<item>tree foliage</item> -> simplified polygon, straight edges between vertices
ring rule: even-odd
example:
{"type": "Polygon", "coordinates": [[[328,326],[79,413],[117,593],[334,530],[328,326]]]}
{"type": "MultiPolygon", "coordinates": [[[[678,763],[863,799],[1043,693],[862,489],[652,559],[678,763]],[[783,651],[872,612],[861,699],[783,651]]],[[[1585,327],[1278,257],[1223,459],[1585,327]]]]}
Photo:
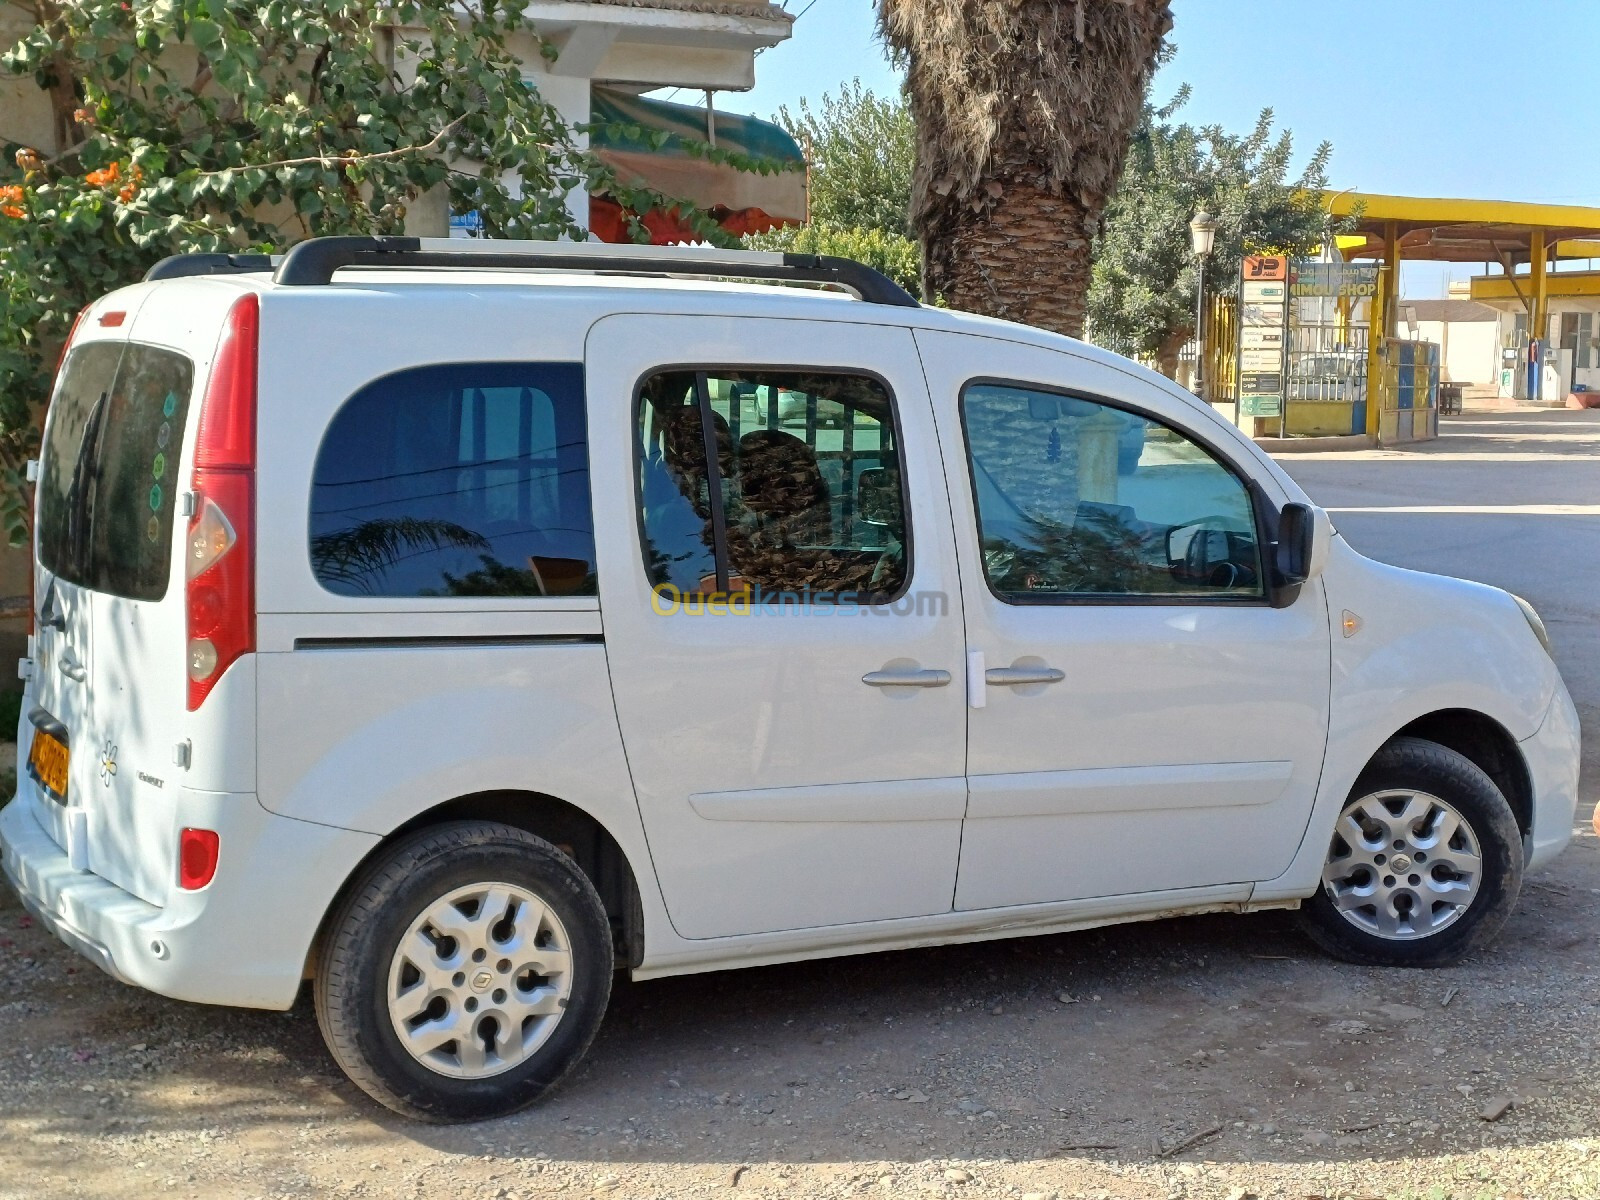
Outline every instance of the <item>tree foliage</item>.
{"type": "Polygon", "coordinates": [[[678,202],[623,184],[595,158],[577,149],[572,132],[523,76],[514,45],[556,53],[536,36],[515,0],[483,0],[463,5],[406,0],[32,0],[37,24],[0,59],[0,67],[33,80],[49,99],[60,151],[50,155],[20,142],[0,118],[0,461],[0,515],[14,541],[26,532],[19,472],[38,442],[37,416],[54,362],[76,312],[94,297],[137,279],[156,259],[180,251],[267,249],[321,233],[402,233],[408,207],[434,188],[444,188],[452,211],[478,211],[487,236],[533,238],[580,234],[564,205],[576,186],[607,192],[633,212],[678,202]]]}
{"type": "Polygon", "coordinates": [[[880,97],[856,79],[842,85],[837,97],[825,93],[815,109],[803,98],[796,112],[782,106],[775,119],[801,144],[809,165],[809,224],[746,237],[745,244],[752,248],[827,254],[856,259],[884,273],[916,295],[920,290],[920,250],[906,234],[914,159],[915,132],[906,105],[897,97],[880,97]]]}
{"type": "Polygon", "coordinates": [[[800,99],[797,112],[781,106],[776,119],[801,145],[810,166],[810,217],[813,224],[839,229],[877,230],[903,238],[907,232],[915,149],[915,130],[907,107],[899,97],[878,96],[857,78],[842,85],[836,97],[825,93],[815,110],[807,99],[800,99]]]}
{"type": "Polygon", "coordinates": [[[1232,135],[1216,124],[1197,127],[1172,120],[1189,96],[1187,87],[1160,109],[1148,103],[1131,144],[1123,176],[1096,241],[1088,310],[1088,329],[1093,340],[1127,354],[1152,356],[1170,362],[1194,330],[1197,272],[1188,223],[1201,208],[1215,216],[1219,224],[1206,275],[1207,294],[1229,293],[1236,287],[1238,262],[1244,254],[1271,252],[1302,256],[1314,250],[1326,234],[1326,216],[1319,202],[1332,146],[1321,142],[1298,175],[1291,175],[1293,139],[1289,130],[1277,131],[1271,109],[1263,110],[1249,135],[1232,135]]]}
{"type": "Polygon", "coordinates": [[[743,241],[748,248],[839,256],[862,262],[894,280],[915,296],[920,290],[920,253],[916,243],[903,235],[887,233],[878,228],[840,228],[813,223],[805,226],[780,228],[763,234],[748,235],[743,241]]]}

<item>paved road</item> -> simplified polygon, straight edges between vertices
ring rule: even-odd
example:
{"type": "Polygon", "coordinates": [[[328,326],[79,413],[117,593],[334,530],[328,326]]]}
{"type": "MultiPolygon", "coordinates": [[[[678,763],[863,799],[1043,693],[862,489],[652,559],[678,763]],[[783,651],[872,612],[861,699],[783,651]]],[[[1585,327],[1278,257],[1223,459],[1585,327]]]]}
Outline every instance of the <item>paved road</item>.
{"type": "MultiPolygon", "coordinates": [[[[1316,501],[1332,511],[1336,526],[1356,549],[1372,557],[1401,566],[1462,576],[1512,590],[1533,603],[1548,625],[1557,658],[1587,729],[1600,734],[1600,541],[1600,410],[1469,414],[1442,419],[1442,437],[1407,450],[1284,456],[1279,460],[1316,501]]],[[[1586,760],[1585,796],[1594,790],[1600,740],[1592,736],[1586,760]]]]}

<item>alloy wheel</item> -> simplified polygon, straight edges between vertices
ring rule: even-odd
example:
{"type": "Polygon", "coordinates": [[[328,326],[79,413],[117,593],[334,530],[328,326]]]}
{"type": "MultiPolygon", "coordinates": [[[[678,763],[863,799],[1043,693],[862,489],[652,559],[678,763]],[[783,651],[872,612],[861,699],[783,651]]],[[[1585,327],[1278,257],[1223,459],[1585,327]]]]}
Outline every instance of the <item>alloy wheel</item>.
{"type": "Polygon", "coordinates": [[[1478,893],[1483,877],[1482,851],[1475,831],[1455,807],[1434,795],[1412,790],[1384,790],[1351,801],[1341,813],[1323,875],[1323,885],[1336,911],[1355,928],[1387,940],[1408,941],[1435,935],[1462,917],[1478,893]]]}
{"type": "Polygon", "coordinates": [[[526,888],[504,883],[483,883],[455,889],[428,905],[404,933],[392,957],[387,989],[388,1013],[401,1045],[422,1064],[443,1075],[468,1079],[486,1078],[518,1066],[547,1041],[563,1017],[572,989],[572,946],[563,923],[548,906],[526,888]]]}

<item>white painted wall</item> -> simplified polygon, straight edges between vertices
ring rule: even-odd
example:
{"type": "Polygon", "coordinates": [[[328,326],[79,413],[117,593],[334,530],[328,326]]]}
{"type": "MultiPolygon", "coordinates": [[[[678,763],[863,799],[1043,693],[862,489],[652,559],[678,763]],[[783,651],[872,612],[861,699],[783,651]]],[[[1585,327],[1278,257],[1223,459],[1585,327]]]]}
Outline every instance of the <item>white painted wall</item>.
{"type": "Polygon", "coordinates": [[[1442,381],[1472,384],[1491,384],[1497,379],[1499,337],[1497,321],[1489,320],[1474,322],[1453,322],[1421,321],[1417,322],[1418,340],[1433,342],[1441,346],[1442,381]]]}

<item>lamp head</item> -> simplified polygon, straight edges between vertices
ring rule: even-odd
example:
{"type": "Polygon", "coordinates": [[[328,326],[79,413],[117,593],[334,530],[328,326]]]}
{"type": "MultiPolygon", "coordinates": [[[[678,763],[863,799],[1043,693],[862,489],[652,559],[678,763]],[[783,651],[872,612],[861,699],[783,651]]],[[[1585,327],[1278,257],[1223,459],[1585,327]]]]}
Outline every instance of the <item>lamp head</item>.
{"type": "Polygon", "coordinates": [[[1218,224],[1217,219],[1207,212],[1203,210],[1195,214],[1189,225],[1193,253],[1200,258],[1210,254],[1213,248],[1218,224]]]}

